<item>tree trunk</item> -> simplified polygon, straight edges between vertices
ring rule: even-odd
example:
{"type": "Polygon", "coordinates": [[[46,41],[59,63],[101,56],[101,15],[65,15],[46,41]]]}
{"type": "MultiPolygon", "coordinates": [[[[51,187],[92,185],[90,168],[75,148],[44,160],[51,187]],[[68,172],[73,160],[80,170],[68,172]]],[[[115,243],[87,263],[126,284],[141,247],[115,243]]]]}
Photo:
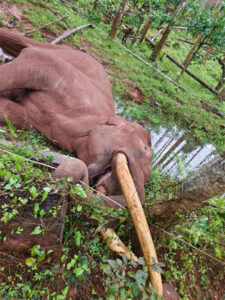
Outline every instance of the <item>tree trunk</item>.
{"type": "Polygon", "coordinates": [[[156,199],[153,206],[148,209],[148,215],[162,215],[163,218],[175,218],[175,213],[179,211],[187,212],[192,210],[202,203],[204,201],[216,196],[223,194],[225,191],[225,150],[220,155],[216,156],[213,160],[199,169],[199,171],[191,175],[179,183],[178,183],[176,187],[171,188],[171,193],[161,195],[160,197],[156,199]],[[169,200],[168,194],[173,194],[173,198],[169,200]]]}
{"type": "Polygon", "coordinates": [[[223,60],[219,59],[218,60],[218,61],[222,68],[222,72],[221,77],[216,87],[216,90],[219,91],[222,87],[225,82],[225,55],[223,60]]]}
{"type": "Polygon", "coordinates": [[[122,1],[119,8],[114,20],[111,30],[109,34],[109,38],[110,36],[113,40],[116,36],[116,34],[120,23],[125,10],[125,7],[128,1],[129,0],[122,0],[122,1]]]}
{"type": "Polygon", "coordinates": [[[98,1],[100,0],[95,0],[93,6],[93,11],[96,11],[97,9],[98,1]]]}
{"type": "MultiPolygon", "coordinates": [[[[213,94],[218,95],[218,91],[214,88],[211,87],[205,82],[196,75],[190,71],[186,68],[185,68],[183,64],[180,63],[176,60],[169,54],[165,51],[162,52],[165,53],[166,57],[187,73],[189,75],[197,81],[203,86],[210,90],[213,94]]],[[[211,111],[213,109],[216,114],[220,115],[220,112],[217,113],[218,109],[212,108],[214,107],[205,103],[206,105],[210,107],[211,111]]],[[[151,45],[155,47],[155,43],[150,40],[150,39],[146,37],[146,39],[151,45]]],[[[197,53],[196,51],[195,55],[197,53]]]]}
{"type": "Polygon", "coordinates": [[[225,88],[218,94],[217,98],[220,100],[225,100],[225,88]]]}
{"type": "Polygon", "coordinates": [[[183,74],[187,69],[190,64],[191,64],[192,60],[199,49],[199,45],[203,36],[203,34],[201,34],[198,38],[194,45],[193,46],[190,50],[185,59],[183,63],[184,68],[183,68],[181,72],[177,78],[177,80],[179,80],[183,74]]]}
{"type": "Polygon", "coordinates": [[[208,56],[214,51],[214,47],[212,46],[210,46],[207,51],[203,59],[201,60],[201,64],[202,64],[206,63],[208,56]]]}
{"type": "Polygon", "coordinates": [[[140,44],[144,39],[149,29],[151,24],[150,21],[150,16],[143,26],[142,31],[141,29],[141,34],[140,41],[139,40],[140,44]]]}
{"type": "Polygon", "coordinates": [[[179,4],[179,7],[176,9],[171,22],[169,23],[164,32],[161,39],[160,40],[156,45],[156,46],[153,51],[150,57],[150,58],[153,62],[156,61],[156,60],[168,37],[176,20],[176,18],[179,13],[185,6],[187,2],[187,0],[181,0],[179,4]]]}

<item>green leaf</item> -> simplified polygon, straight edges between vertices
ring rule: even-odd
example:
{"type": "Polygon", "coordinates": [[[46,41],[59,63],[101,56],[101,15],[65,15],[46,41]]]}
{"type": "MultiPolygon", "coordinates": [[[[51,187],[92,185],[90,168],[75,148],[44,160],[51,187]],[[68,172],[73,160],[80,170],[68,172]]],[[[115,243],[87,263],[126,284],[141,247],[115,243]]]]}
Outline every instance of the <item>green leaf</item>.
{"type": "Polygon", "coordinates": [[[36,259],[32,257],[30,257],[26,259],[25,262],[27,266],[32,268],[36,266],[36,259]]]}
{"type": "Polygon", "coordinates": [[[143,257],[139,257],[138,260],[138,264],[142,265],[143,266],[146,264],[144,258],[143,257]]]}
{"type": "Polygon", "coordinates": [[[78,267],[79,268],[75,268],[73,271],[74,274],[79,277],[83,274],[84,270],[82,268],[78,267]]]}
{"type": "Polygon", "coordinates": [[[40,215],[42,218],[45,214],[45,211],[42,209],[41,208],[40,215]]]}
{"type": "Polygon", "coordinates": [[[52,162],[54,160],[54,156],[46,156],[46,161],[48,162],[52,162]]]}
{"type": "Polygon", "coordinates": [[[5,119],[10,132],[13,137],[17,137],[16,130],[15,128],[10,121],[7,116],[8,115],[4,115],[4,117],[5,119]]]}
{"type": "Polygon", "coordinates": [[[64,300],[65,298],[65,296],[63,295],[57,295],[56,298],[56,300],[64,300]]]}
{"type": "Polygon", "coordinates": [[[31,251],[31,255],[34,256],[35,255],[39,255],[40,253],[40,245],[35,245],[29,250],[31,251]]]}
{"type": "Polygon", "coordinates": [[[118,266],[117,262],[115,260],[109,259],[107,261],[109,265],[110,265],[112,269],[116,269],[118,266]]]}
{"type": "Polygon", "coordinates": [[[68,177],[67,180],[67,182],[71,183],[72,181],[73,183],[73,178],[72,177],[68,177]]]}
{"type": "Polygon", "coordinates": [[[24,205],[29,201],[25,198],[19,197],[19,199],[18,200],[24,205]]]}
{"type": "Polygon", "coordinates": [[[49,193],[52,189],[52,187],[50,186],[46,187],[44,187],[43,190],[47,193],[49,193]]]}
{"type": "Polygon", "coordinates": [[[219,259],[223,259],[222,258],[221,250],[217,247],[218,248],[215,248],[216,255],[219,259]]]}
{"type": "Polygon", "coordinates": [[[36,199],[39,193],[38,192],[35,186],[32,186],[29,190],[33,199],[36,199]]]}
{"type": "Polygon", "coordinates": [[[169,198],[168,196],[169,200],[172,200],[174,197],[173,193],[169,193],[169,198]]]}
{"type": "Polygon", "coordinates": [[[69,290],[69,286],[66,286],[63,290],[62,292],[65,297],[67,295],[69,290]]]}
{"type": "Polygon", "coordinates": [[[43,193],[41,202],[45,201],[46,197],[47,199],[48,193],[49,192],[44,191],[44,193],[43,193]]]}
{"type": "Polygon", "coordinates": [[[37,235],[42,233],[43,231],[41,227],[40,226],[39,224],[38,226],[36,226],[34,230],[29,234],[33,235],[37,235]]]}
{"type": "Polygon", "coordinates": [[[18,227],[16,231],[16,234],[20,234],[25,230],[19,226],[18,227]]]}
{"type": "Polygon", "coordinates": [[[77,207],[77,211],[80,212],[82,211],[82,205],[78,204],[77,207]]]}
{"type": "Polygon", "coordinates": [[[35,203],[34,206],[34,215],[37,216],[37,212],[39,211],[39,203],[35,203]]]}
{"type": "Polygon", "coordinates": [[[76,184],[76,187],[75,185],[74,189],[71,190],[72,193],[81,197],[82,198],[86,198],[87,196],[86,192],[85,191],[81,185],[80,184],[76,184]]]}
{"type": "Polygon", "coordinates": [[[132,293],[134,297],[134,298],[138,297],[139,293],[140,295],[140,290],[138,288],[137,283],[134,283],[132,291],[132,293]]]}

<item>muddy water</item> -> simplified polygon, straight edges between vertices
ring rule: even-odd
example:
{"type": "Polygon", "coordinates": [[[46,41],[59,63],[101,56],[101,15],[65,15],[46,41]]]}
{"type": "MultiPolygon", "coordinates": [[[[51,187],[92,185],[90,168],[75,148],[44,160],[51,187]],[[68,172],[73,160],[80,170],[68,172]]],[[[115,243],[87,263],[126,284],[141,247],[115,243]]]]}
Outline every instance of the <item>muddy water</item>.
{"type": "MultiPolygon", "coordinates": [[[[167,126],[151,126],[151,124],[144,124],[145,128],[149,131],[154,151],[153,164],[152,162],[153,168],[160,168],[162,172],[170,176],[179,177],[177,178],[185,177],[189,173],[197,170],[201,166],[211,160],[216,154],[216,148],[210,144],[206,144],[202,145],[196,141],[195,142],[187,136],[189,135],[184,131],[175,126],[165,127],[167,126]]],[[[120,106],[116,98],[116,111],[130,121],[129,112],[128,108],[125,110],[123,106],[120,106]]]]}

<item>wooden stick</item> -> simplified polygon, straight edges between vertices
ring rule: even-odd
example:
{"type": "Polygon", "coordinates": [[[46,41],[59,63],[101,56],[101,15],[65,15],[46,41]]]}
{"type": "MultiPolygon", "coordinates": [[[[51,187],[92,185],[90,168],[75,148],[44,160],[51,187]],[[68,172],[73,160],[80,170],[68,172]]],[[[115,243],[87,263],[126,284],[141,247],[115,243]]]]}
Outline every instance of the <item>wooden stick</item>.
{"type": "MultiPolygon", "coordinates": [[[[211,87],[205,82],[196,75],[189,70],[185,68],[185,66],[176,60],[169,54],[165,51],[163,49],[162,53],[165,53],[166,57],[174,63],[185,72],[190,76],[200,83],[203,86],[212,92],[213,94],[218,95],[218,91],[212,87],[211,87]]],[[[150,43],[154,48],[156,44],[153,41],[146,37],[146,41],[150,43]]]]}
{"type": "Polygon", "coordinates": [[[132,251],[130,251],[120,239],[117,235],[113,229],[109,228],[103,229],[105,228],[101,229],[101,234],[103,238],[106,242],[109,248],[114,252],[121,256],[124,255],[125,255],[128,260],[133,260],[137,263],[138,259],[132,251]]]}
{"type": "Polygon", "coordinates": [[[58,14],[59,15],[61,14],[56,10],[58,9],[56,9],[50,5],[46,3],[46,2],[42,0],[38,0],[39,4],[47,8],[51,11],[53,11],[53,12],[58,14]]]}
{"type": "Polygon", "coordinates": [[[66,18],[70,16],[68,15],[64,15],[66,16],[63,16],[57,19],[50,22],[39,27],[34,30],[28,32],[24,35],[29,35],[38,31],[49,26],[57,23],[64,20],[66,18]]]}
{"type": "MultiPolygon", "coordinates": [[[[193,45],[194,45],[194,42],[189,40],[182,39],[178,37],[178,40],[182,41],[183,43],[187,43],[193,45]]],[[[202,49],[205,49],[203,50],[208,51],[208,49],[209,49],[211,45],[210,44],[206,42],[202,47],[202,49]]],[[[221,49],[220,50],[216,49],[216,52],[223,53],[225,53],[225,51],[221,49]]]]}
{"type": "Polygon", "coordinates": [[[82,29],[89,27],[93,27],[93,25],[91,24],[85,24],[69,30],[64,33],[51,42],[51,44],[56,44],[63,39],[76,32],[82,29]]]}
{"type": "Polygon", "coordinates": [[[161,274],[152,270],[153,265],[158,262],[156,253],[155,249],[148,224],[138,195],[132,178],[128,168],[126,156],[122,153],[118,153],[115,157],[115,161],[116,171],[121,187],[124,196],[129,210],[133,220],[134,224],[141,246],[145,259],[148,269],[152,286],[156,289],[159,296],[163,296],[163,289],[162,285],[161,274]]]}

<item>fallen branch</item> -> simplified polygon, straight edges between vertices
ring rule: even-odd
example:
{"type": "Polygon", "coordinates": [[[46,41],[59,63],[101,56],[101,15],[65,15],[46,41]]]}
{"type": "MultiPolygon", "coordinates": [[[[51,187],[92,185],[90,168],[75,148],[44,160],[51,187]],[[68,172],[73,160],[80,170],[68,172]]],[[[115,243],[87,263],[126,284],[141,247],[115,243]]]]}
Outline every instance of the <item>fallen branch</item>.
{"type": "MultiPolygon", "coordinates": [[[[202,85],[213,93],[213,94],[218,95],[218,91],[215,89],[211,87],[205,82],[189,70],[185,68],[185,66],[180,63],[169,54],[165,51],[163,49],[162,53],[164,53],[168,59],[172,61],[174,63],[180,68],[183,70],[189,75],[197,81],[202,85]]],[[[150,39],[148,37],[144,38],[151,44],[151,46],[155,47],[156,44],[150,39]]]]}
{"type": "MultiPolygon", "coordinates": [[[[76,6],[70,2],[66,1],[67,0],[62,0],[62,2],[63,2],[77,10],[79,12],[83,14],[84,15],[89,17],[89,15],[84,11],[80,8],[76,6]]],[[[59,3],[61,2],[56,1],[59,3]]]]}
{"type": "Polygon", "coordinates": [[[28,32],[24,35],[29,35],[34,33],[40,30],[49,26],[57,23],[64,20],[66,18],[70,16],[68,15],[64,15],[66,16],[63,16],[55,20],[53,20],[53,21],[43,25],[39,27],[34,30],[28,32]]]}
{"type": "MultiPolygon", "coordinates": [[[[186,40],[179,38],[177,39],[185,43],[187,43],[193,45],[194,45],[194,42],[190,41],[191,40],[186,40]]],[[[205,44],[202,46],[202,49],[206,50],[207,52],[208,50],[211,45],[207,43],[203,43],[205,44]],[[206,45],[208,46],[203,46],[206,45]]],[[[220,53],[225,53],[225,51],[224,50],[220,50],[216,49],[214,50],[220,53]]]]}
{"type": "Polygon", "coordinates": [[[109,228],[104,228],[102,229],[101,230],[101,234],[103,239],[107,244],[110,249],[111,250],[121,256],[125,255],[128,260],[133,260],[137,263],[138,259],[132,251],[127,248],[123,242],[122,242],[113,229],[109,228]]]}
{"type": "MultiPolygon", "coordinates": [[[[57,9],[56,9],[50,5],[46,3],[46,2],[42,0],[38,0],[38,2],[41,6],[45,7],[51,11],[51,13],[54,13],[52,14],[59,16],[57,17],[62,17],[62,16],[57,9]]],[[[65,26],[62,27],[66,30],[68,29],[68,27],[64,20],[63,21],[65,25],[65,26]]]]}
{"type": "MultiPolygon", "coordinates": [[[[177,30],[187,30],[187,27],[179,26],[172,26],[172,29],[177,30]]],[[[168,26],[165,24],[159,27],[160,30],[160,28],[164,29],[168,26]]]]}
{"type": "Polygon", "coordinates": [[[204,105],[209,108],[212,112],[220,116],[220,117],[224,117],[225,115],[216,108],[208,103],[185,88],[180,84],[175,81],[171,78],[162,72],[156,67],[149,63],[139,56],[127,48],[123,45],[120,46],[124,48],[125,48],[127,52],[128,52],[138,60],[142,62],[144,64],[150,67],[159,74],[175,85],[179,87],[179,88],[187,93],[193,97],[197,99],[204,105]]]}
{"type": "Polygon", "coordinates": [[[54,8],[45,2],[41,0],[38,0],[39,4],[49,9],[49,10],[54,12],[58,14],[59,15],[61,14],[54,8]]]}
{"type": "Polygon", "coordinates": [[[73,34],[78,31],[88,27],[92,27],[93,29],[93,25],[91,24],[84,24],[86,25],[82,25],[77,27],[73,29],[71,29],[67,31],[61,35],[51,42],[51,44],[57,44],[58,42],[72,34],[73,34]]]}
{"type": "Polygon", "coordinates": [[[173,29],[176,30],[187,30],[187,27],[179,26],[173,26],[173,29]]]}

